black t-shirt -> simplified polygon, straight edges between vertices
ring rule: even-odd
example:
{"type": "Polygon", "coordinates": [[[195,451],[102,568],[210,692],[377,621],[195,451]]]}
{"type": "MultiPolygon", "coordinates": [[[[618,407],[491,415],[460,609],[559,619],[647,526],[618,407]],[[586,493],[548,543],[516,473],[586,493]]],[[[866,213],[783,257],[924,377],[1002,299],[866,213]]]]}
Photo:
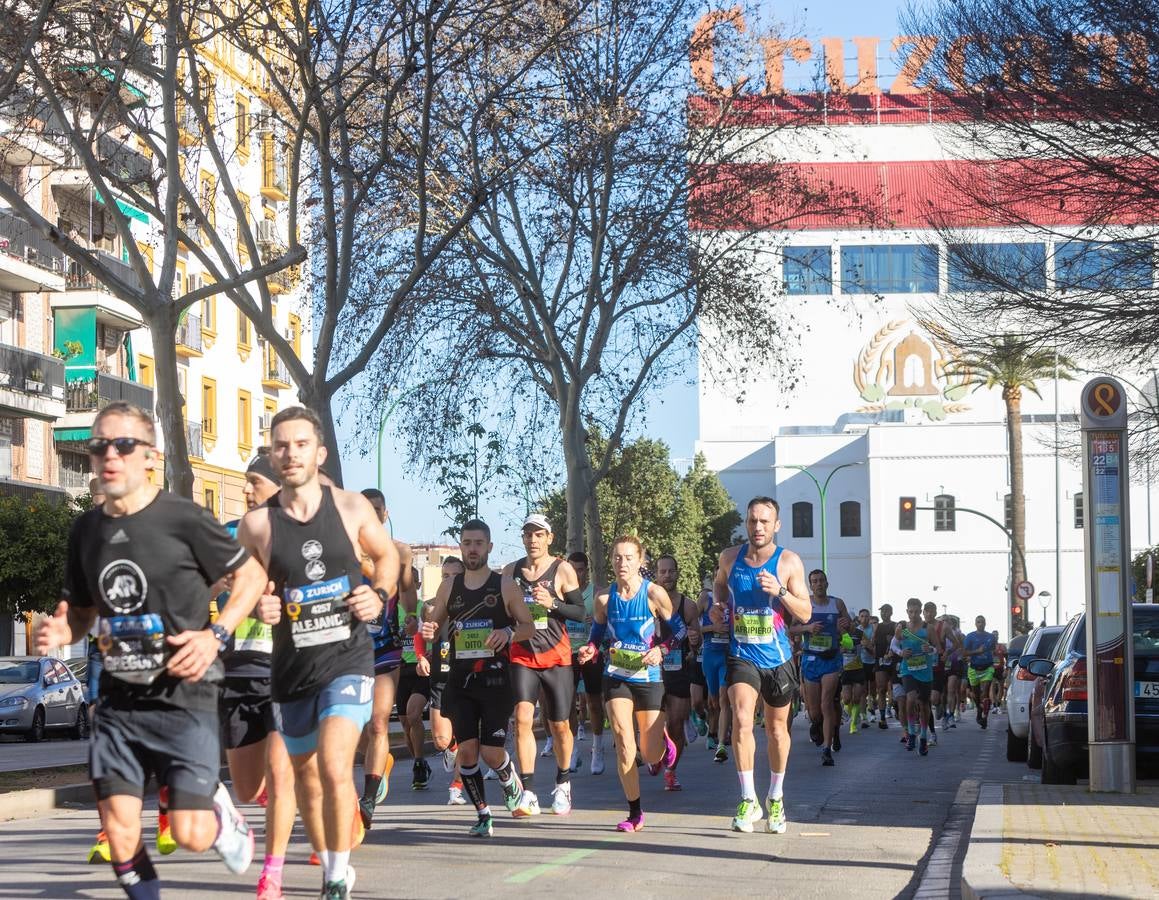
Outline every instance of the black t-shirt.
{"type": "Polygon", "coordinates": [[[890,644],[896,632],[897,623],[893,621],[886,623],[878,623],[875,627],[873,640],[875,656],[879,661],[889,653],[890,644]]]}
{"type": "Polygon", "coordinates": [[[163,491],[143,509],[130,515],[110,517],[98,506],[79,517],[71,529],[63,595],[76,608],[96,608],[101,621],[97,640],[105,661],[100,684],[101,701],[136,706],[154,704],[211,710],[216,708],[223,667],[217,659],[200,682],[192,683],[168,675],[164,670],[172,651],[164,638],[181,632],[209,627],[209,590],[216,581],[237,569],[249,556],[208,512],[187,499],[163,491]]]}

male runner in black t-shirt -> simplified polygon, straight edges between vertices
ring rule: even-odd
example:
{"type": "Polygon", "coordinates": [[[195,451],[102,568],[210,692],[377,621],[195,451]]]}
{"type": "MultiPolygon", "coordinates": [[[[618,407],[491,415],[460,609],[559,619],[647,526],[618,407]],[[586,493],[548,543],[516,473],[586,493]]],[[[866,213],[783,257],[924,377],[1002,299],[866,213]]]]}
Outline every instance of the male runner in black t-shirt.
{"type": "Polygon", "coordinates": [[[896,623],[892,621],[892,605],[884,604],[879,608],[880,622],[875,626],[874,637],[875,669],[874,673],[877,701],[878,729],[887,729],[886,714],[892,703],[890,687],[897,670],[897,659],[890,653],[890,645],[896,630],[896,623]]]}
{"type": "Polygon", "coordinates": [[[117,879],[132,900],[160,898],[160,882],[140,838],[143,788],[152,775],[168,790],[170,828],[176,844],[198,853],[214,846],[232,872],[244,872],[253,856],[253,836],[217,779],[221,748],[217,710],[222,670],[218,657],[238,625],[257,603],[265,577],[261,568],[206,511],[151,484],[149,476],[154,466],[155,431],[149,414],[124,402],[109,403],[95,418],[88,450],[106,496],[105,504],[82,515],[71,528],[62,602],[37,630],[37,652],[46,653],[81,639],[100,615],[99,643],[105,665],[100,684],[100,714],[95,720],[90,751],[90,769],[117,879]],[[211,627],[207,600],[213,583],[232,573],[234,592],[211,627]]]}

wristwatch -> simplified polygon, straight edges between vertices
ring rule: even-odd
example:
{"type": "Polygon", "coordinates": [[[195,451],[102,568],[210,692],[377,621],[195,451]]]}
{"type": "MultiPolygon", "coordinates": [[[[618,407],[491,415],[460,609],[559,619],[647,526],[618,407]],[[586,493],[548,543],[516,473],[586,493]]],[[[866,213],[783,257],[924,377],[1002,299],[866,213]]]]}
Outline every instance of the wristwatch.
{"type": "Polygon", "coordinates": [[[219,642],[219,653],[224,652],[228,645],[231,639],[231,633],[219,624],[215,623],[209,626],[209,628],[219,642]]]}
{"type": "Polygon", "coordinates": [[[785,586],[782,584],[779,590],[777,595],[779,598],[783,598],[787,596],[788,592],[785,586]]]}

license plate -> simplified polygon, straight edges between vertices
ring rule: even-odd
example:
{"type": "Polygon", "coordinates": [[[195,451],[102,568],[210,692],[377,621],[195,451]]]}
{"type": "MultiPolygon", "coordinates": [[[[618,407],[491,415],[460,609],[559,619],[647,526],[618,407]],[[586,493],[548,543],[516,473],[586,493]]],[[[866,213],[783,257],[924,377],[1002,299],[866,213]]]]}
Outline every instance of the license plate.
{"type": "Polygon", "coordinates": [[[1135,697],[1159,698],[1159,682],[1143,682],[1135,681],[1135,697]]]}

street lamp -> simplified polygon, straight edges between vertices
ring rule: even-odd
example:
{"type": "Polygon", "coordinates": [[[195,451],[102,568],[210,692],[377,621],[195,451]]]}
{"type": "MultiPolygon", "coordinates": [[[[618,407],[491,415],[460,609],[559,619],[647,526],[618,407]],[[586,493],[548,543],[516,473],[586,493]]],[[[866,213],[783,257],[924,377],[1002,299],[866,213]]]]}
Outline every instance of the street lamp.
{"type": "Polygon", "coordinates": [[[821,568],[828,576],[827,557],[826,502],[828,487],[834,475],[840,470],[851,467],[865,465],[864,461],[857,461],[838,465],[833,468],[823,483],[814,475],[808,466],[793,464],[774,464],[771,468],[783,468],[796,470],[806,475],[813,481],[819,493],[820,501],[821,562],[821,568]]]}
{"type": "Polygon", "coordinates": [[[1052,598],[1051,592],[1044,590],[1038,594],[1039,601],[1043,611],[1042,624],[1046,625],[1046,613],[1052,598]]]}

